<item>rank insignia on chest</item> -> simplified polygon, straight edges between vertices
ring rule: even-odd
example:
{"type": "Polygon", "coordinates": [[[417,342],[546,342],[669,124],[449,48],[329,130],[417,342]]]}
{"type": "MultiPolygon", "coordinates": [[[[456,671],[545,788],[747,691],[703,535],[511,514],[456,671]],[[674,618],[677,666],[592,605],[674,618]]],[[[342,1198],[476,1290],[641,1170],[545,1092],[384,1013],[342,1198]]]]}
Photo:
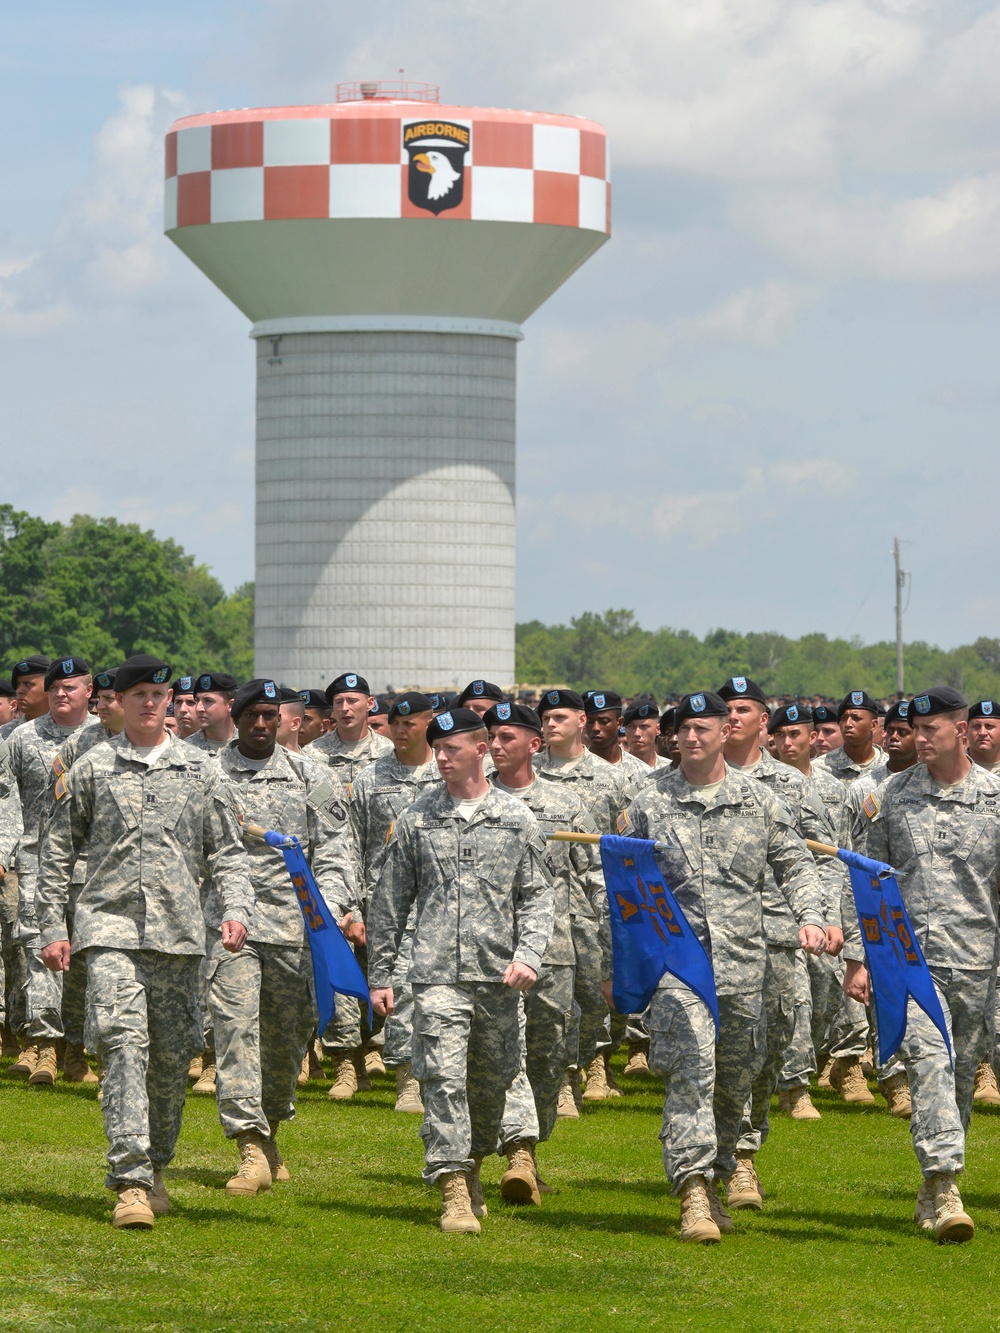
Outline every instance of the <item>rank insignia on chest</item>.
{"type": "Polygon", "coordinates": [[[460,849],[459,855],[461,860],[465,861],[473,859],[474,852],[471,845],[463,845],[460,849]]]}

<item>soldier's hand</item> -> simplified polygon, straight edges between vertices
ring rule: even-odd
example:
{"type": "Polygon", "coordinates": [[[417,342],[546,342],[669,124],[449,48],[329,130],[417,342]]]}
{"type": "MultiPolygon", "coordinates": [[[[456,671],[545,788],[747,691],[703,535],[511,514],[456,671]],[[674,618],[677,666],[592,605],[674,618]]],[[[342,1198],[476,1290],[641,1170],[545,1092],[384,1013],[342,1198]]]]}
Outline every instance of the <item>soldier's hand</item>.
{"type": "Polygon", "coordinates": [[[867,1005],[871,1003],[871,994],[869,976],[867,969],[863,963],[849,959],[845,961],[846,971],[842,989],[848,997],[867,1005]]]}
{"type": "Polygon", "coordinates": [[[246,928],[238,921],[230,920],[222,922],[221,933],[221,941],[224,949],[233,953],[238,953],[242,948],[246,940],[247,934],[246,928]]]}
{"type": "Polygon", "coordinates": [[[353,913],[349,911],[339,920],[338,924],[344,936],[351,944],[366,945],[366,927],[363,921],[354,922],[353,913]]]}
{"type": "Polygon", "coordinates": [[[70,943],[67,939],[53,942],[42,949],[41,954],[43,962],[48,969],[57,972],[64,972],[69,970],[70,962],[70,943]]]}
{"type": "Polygon", "coordinates": [[[611,1010],[614,1011],[614,1006],[612,996],[613,980],[606,980],[601,982],[601,989],[603,997],[611,1010]]]}
{"type": "Polygon", "coordinates": [[[385,1016],[391,1016],[394,1012],[393,989],[389,987],[371,989],[370,996],[373,1009],[376,1013],[385,1016]]]}
{"type": "Polygon", "coordinates": [[[537,973],[526,965],[515,961],[508,965],[503,975],[503,984],[513,989],[525,991],[531,988],[537,979],[537,973]]]}
{"type": "Polygon", "coordinates": [[[798,933],[800,945],[806,952],[816,955],[822,954],[826,948],[826,934],[822,928],[814,925],[805,925],[800,928],[798,933]]]}
{"type": "Polygon", "coordinates": [[[838,957],[844,945],[844,936],[843,932],[840,928],[828,925],[826,929],[826,950],[827,954],[833,957],[838,957]]]}

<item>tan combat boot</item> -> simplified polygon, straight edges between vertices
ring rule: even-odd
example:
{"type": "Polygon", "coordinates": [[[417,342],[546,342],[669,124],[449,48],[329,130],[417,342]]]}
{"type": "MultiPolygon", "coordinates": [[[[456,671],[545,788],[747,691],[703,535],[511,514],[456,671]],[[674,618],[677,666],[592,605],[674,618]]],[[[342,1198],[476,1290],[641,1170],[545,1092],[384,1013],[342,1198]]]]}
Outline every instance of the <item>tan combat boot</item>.
{"type": "Polygon", "coordinates": [[[334,1058],[334,1082],[327,1095],[333,1100],[347,1100],[353,1098],[358,1088],[358,1080],[351,1053],[339,1051],[334,1058]]]}
{"type": "Polygon", "coordinates": [[[147,1190],[140,1186],[124,1184],[117,1187],[117,1200],[113,1212],[112,1225],[118,1229],[151,1229],[154,1225],[154,1213],[148,1201],[147,1190]]]}
{"type": "Polygon", "coordinates": [[[234,1176],[227,1182],[226,1193],[230,1196],[254,1196],[268,1191],[271,1187],[272,1177],[264,1146],[266,1141],[258,1131],[246,1131],[237,1135],[236,1139],[240,1154],[240,1165],[234,1176]]]}
{"type": "Polygon", "coordinates": [[[701,1174],[687,1178],[681,1190],[681,1216],[680,1239],[685,1242],[715,1243],[721,1240],[720,1229],[713,1217],[706,1180],[701,1174]]]}
{"type": "Polygon", "coordinates": [[[973,1097],[973,1101],[978,1104],[995,1106],[1000,1105],[1000,1092],[992,1065],[989,1060],[983,1060],[976,1068],[973,1097]]]}
{"type": "Polygon", "coordinates": [[[625,1076],[636,1076],[649,1075],[651,1072],[648,1060],[650,1044],[649,1040],[629,1041],[629,1057],[623,1072],[625,1076]]]}
{"type": "Polygon", "coordinates": [[[191,1090],[194,1094],[216,1096],[216,1057],[214,1049],[204,1052],[202,1063],[202,1072],[191,1090]]]}
{"type": "Polygon", "coordinates": [[[473,1157],[473,1169],[467,1174],[467,1185],[470,1198],[470,1204],[474,1216],[481,1219],[487,1216],[488,1211],[483,1192],[481,1176],[482,1157],[473,1157]]]}
{"type": "Polygon", "coordinates": [[[58,1062],[55,1042],[43,1042],[38,1045],[38,1055],[35,1066],[28,1079],[29,1084],[39,1086],[52,1086],[56,1081],[58,1070],[58,1062]]]}
{"type": "Polygon", "coordinates": [[[357,1082],[357,1090],[360,1092],[367,1092],[372,1090],[371,1080],[367,1072],[363,1053],[360,1047],[352,1052],[352,1060],[354,1065],[357,1082]]]}
{"type": "Polygon", "coordinates": [[[86,1058],[85,1049],[82,1043],[67,1044],[63,1060],[63,1073],[67,1082],[93,1084],[98,1082],[97,1076],[92,1071],[86,1058]]]}
{"type": "Polygon", "coordinates": [[[875,1063],[872,1047],[868,1046],[860,1057],[860,1061],[862,1073],[866,1080],[874,1077],[875,1071],[875,1063]]]}
{"type": "Polygon", "coordinates": [[[203,1071],[203,1056],[200,1054],[192,1058],[189,1064],[188,1075],[188,1079],[191,1083],[195,1082],[200,1078],[203,1071]]]}
{"type": "Polygon", "coordinates": [[[29,1077],[34,1071],[38,1058],[38,1043],[30,1042],[23,1046],[19,1059],[9,1067],[7,1073],[12,1076],[29,1077]]]}
{"type": "Polygon", "coordinates": [[[924,1178],[919,1189],[915,1208],[914,1221],[922,1231],[933,1231],[935,1224],[935,1210],[933,1184],[933,1178],[924,1178]]]}
{"type": "Polygon", "coordinates": [[[270,1137],[264,1141],[263,1147],[270,1171],[272,1182],[285,1182],[291,1179],[290,1174],[276,1142],[277,1135],[281,1122],[268,1120],[270,1137]]]}
{"type": "Polygon", "coordinates": [[[737,1210],[746,1209],[760,1210],[762,1206],[763,1194],[754,1164],[754,1153],[747,1151],[737,1151],[735,1169],[727,1184],[727,1203],[729,1208],[737,1210]]]}
{"type": "Polygon", "coordinates": [[[170,1210],[170,1202],[163,1178],[162,1169],[154,1168],[152,1189],[147,1191],[147,1202],[154,1215],[167,1215],[170,1210]]]}
{"type": "MultiPolygon", "coordinates": [[[[574,1071],[566,1069],[557,1104],[557,1119],[579,1119],[579,1111],[574,1093],[574,1071]]],[[[576,1078],[580,1078],[577,1073],[576,1078]]]]}
{"type": "Polygon", "coordinates": [[[586,1070],[586,1086],[583,1096],[583,1101],[599,1101],[608,1099],[612,1095],[609,1087],[605,1062],[603,1054],[599,1052],[586,1070]]]}
{"type": "Polygon", "coordinates": [[[541,1176],[538,1168],[536,1152],[536,1146],[532,1145],[530,1149],[535,1177],[536,1185],[540,1194],[551,1194],[555,1192],[554,1188],[546,1183],[541,1176]]]}
{"type": "Polygon", "coordinates": [[[795,1120],[821,1120],[821,1114],[812,1102],[808,1087],[800,1086],[787,1089],[787,1103],[790,1116],[795,1120]]]}
{"type": "Polygon", "coordinates": [[[394,1111],[405,1113],[423,1114],[424,1106],[422,1101],[419,1082],[413,1075],[411,1065],[407,1064],[396,1068],[395,1073],[397,1097],[394,1107],[394,1111]]]}
{"type": "Polygon", "coordinates": [[[818,1073],[817,1086],[821,1089],[827,1090],[832,1089],[831,1077],[834,1061],[828,1054],[824,1059],[818,1073]]]}
{"type": "Polygon", "coordinates": [[[386,1069],[380,1051],[376,1048],[372,1048],[365,1053],[364,1060],[364,1064],[365,1070],[369,1077],[386,1075],[386,1069]]]}
{"type": "Polygon", "coordinates": [[[318,1040],[314,1040],[308,1048],[306,1053],[307,1063],[307,1072],[309,1080],[321,1080],[325,1078],[325,1073],[323,1065],[323,1052],[322,1045],[318,1040]]]}
{"type": "Polygon", "coordinates": [[[831,1085],[838,1092],[845,1103],[856,1104],[873,1105],[875,1100],[867,1085],[859,1057],[838,1057],[831,1072],[831,1085]]]}
{"type": "Polygon", "coordinates": [[[304,1086],[310,1081],[310,1054],[307,1050],[303,1057],[299,1072],[296,1079],[297,1086],[304,1086]]]}
{"type": "Polygon", "coordinates": [[[464,1172],[444,1173],[437,1179],[442,1197],[443,1209],[439,1224],[442,1232],[465,1233],[479,1233],[481,1229],[479,1220],[473,1212],[467,1178],[464,1172]]]}
{"type": "Polygon", "coordinates": [[[617,1081],[612,1067],[610,1061],[610,1049],[604,1053],[605,1078],[607,1082],[609,1097],[620,1097],[624,1095],[623,1091],[617,1081]]]}
{"type": "Polygon", "coordinates": [[[940,1243],[950,1242],[957,1243],[965,1242],[972,1239],[975,1230],[973,1220],[964,1210],[958,1187],[953,1173],[938,1173],[931,1178],[933,1190],[935,1216],[934,1227],[935,1236],[940,1243]]]}
{"type": "Polygon", "coordinates": [[[501,1179],[500,1188],[501,1195],[508,1203],[540,1205],[541,1199],[536,1180],[534,1162],[529,1145],[520,1140],[514,1140],[505,1150],[509,1167],[501,1179]]]}
{"type": "Polygon", "coordinates": [[[879,1089],[888,1104],[888,1109],[895,1118],[910,1119],[912,1111],[911,1099],[907,1076],[904,1070],[879,1083],[879,1089]]]}

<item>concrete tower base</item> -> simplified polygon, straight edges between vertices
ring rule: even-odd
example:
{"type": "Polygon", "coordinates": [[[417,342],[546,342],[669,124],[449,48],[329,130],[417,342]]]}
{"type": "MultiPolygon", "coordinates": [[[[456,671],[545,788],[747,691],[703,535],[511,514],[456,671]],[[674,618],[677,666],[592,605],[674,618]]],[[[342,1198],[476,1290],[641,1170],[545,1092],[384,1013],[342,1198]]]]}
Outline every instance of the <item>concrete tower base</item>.
{"type": "Polygon", "coordinates": [[[412,331],[293,331],[298,320],[257,325],[256,586],[255,671],[299,688],[320,687],[342,671],[359,670],[375,691],[461,686],[477,676],[508,686],[514,678],[515,509],[515,326],[502,326],[506,334],[412,331]]]}

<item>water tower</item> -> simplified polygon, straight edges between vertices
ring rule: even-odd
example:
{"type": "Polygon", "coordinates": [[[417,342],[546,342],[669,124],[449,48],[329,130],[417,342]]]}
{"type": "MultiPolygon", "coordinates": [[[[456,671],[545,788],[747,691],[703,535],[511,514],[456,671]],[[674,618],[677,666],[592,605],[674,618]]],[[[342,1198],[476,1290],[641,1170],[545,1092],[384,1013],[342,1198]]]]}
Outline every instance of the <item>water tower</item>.
{"type": "Polygon", "coordinates": [[[374,689],[459,685],[476,676],[507,684],[514,681],[515,547],[515,352],[523,321],[608,239],[610,203],[607,140],[601,125],[569,116],[441,105],[433,85],[363,83],[339,86],[337,104],[233,111],[185,117],[166,138],[165,231],[251,321],[257,352],[255,672],[301,686],[315,686],[345,669],[361,669],[374,689]]]}

